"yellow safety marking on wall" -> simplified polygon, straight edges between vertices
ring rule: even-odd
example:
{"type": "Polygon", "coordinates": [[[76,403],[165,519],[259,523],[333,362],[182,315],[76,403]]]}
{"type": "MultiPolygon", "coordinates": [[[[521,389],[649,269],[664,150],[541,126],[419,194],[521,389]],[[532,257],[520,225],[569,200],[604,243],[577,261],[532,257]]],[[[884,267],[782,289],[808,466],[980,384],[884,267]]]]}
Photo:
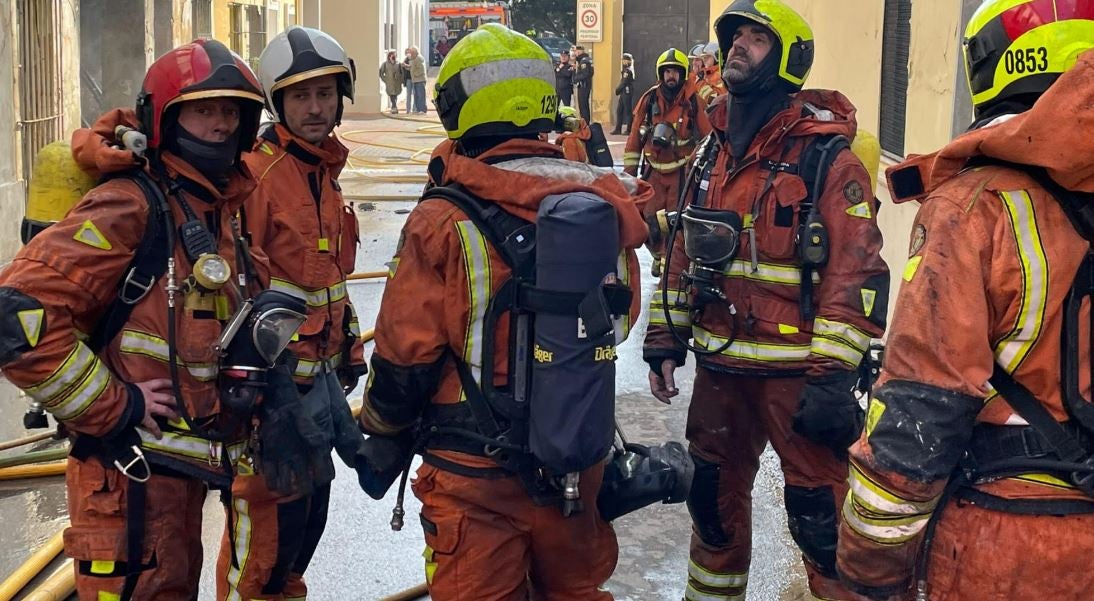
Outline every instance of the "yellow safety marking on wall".
{"type": "Polygon", "coordinates": [[[17,317],[23,329],[27,341],[31,347],[35,347],[38,343],[41,331],[41,327],[44,321],[44,309],[31,309],[17,312],[17,317]]]}
{"type": "Polygon", "coordinates": [[[75,240],[101,250],[111,250],[113,246],[89,218],[82,225],[73,238],[75,240]]]}
{"type": "Polygon", "coordinates": [[[785,335],[790,335],[799,333],[801,330],[797,327],[792,325],[779,323],[778,325],[779,333],[785,335]]]}
{"type": "Polygon", "coordinates": [[[903,271],[903,281],[911,282],[915,275],[922,260],[922,256],[916,256],[909,259],[903,271]]]}
{"type": "Polygon", "coordinates": [[[847,208],[845,212],[851,216],[866,219],[870,219],[872,216],[872,212],[869,201],[865,201],[847,208]]]}
{"type": "Polygon", "coordinates": [[[873,397],[869,403],[865,424],[865,433],[868,438],[879,421],[886,409],[886,405],[877,397],[873,397]]]}
{"type": "Polygon", "coordinates": [[[873,311],[876,299],[877,292],[875,290],[863,288],[860,292],[863,304],[863,312],[866,317],[870,317],[873,311]]]}
{"type": "Polygon", "coordinates": [[[90,573],[100,575],[113,573],[115,566],[115,562],[106,560],[91,560],[90,573]]]}

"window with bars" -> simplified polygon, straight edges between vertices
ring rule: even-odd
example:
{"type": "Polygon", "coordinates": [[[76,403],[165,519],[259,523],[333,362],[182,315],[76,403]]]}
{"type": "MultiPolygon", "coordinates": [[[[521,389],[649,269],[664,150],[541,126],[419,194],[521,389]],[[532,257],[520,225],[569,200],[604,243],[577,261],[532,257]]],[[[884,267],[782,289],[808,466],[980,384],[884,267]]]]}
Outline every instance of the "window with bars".
{"type": "Polygon", "coordinates": [[[908,82],[909,78],[908,70],[910,49],[912,0],[885,0],[884,24],[882,50],[879,141],[883,150],[897,156],[903,156],[904,152],[908,82]]]}
{"type": "Polygon", "coordinates": [[[18,28],[18,128],[21,145],[23,179],[29,180],[38,151],[44,146],[63,137],[63,93],[61,76],[62,38],[60,32],[61,0],[18,0],[17,8],[18,28]]]}
{"type": "Polygon", "coordinates": [[[192,28],[194,39],[212,39],[213,35],[212,10],[212,0],[192,0],[191,8],[192,28]]]}

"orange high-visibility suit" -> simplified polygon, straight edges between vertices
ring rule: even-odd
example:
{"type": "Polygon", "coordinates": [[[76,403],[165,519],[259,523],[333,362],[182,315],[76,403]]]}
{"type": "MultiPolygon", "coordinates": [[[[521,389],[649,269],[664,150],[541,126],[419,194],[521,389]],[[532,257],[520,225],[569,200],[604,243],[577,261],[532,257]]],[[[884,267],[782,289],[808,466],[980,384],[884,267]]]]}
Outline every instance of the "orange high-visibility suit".
{"type": "MultiPolygon", "coordinates": [[[[537,507],[517,476],[502,470],[486,456],[436,448],[428,445],[412,488],[423,504],[421,519],[426,539],[426,574],[434,600],[473,599],[524,600],[530,592],[537,599],[611,600],[611,594],[598,589],[614,571],[617,554],[616,534],[589,501],[580,513],[564,519],[557,503],[537,507]],[[467,473],[468,469],[491,475],[481,478],[467,473]]],[[[405,224],[376,323],[376,351],[371,360],[370,380],[361,417],[362,428],[373,434],[396,434],[423,416],[466,408],[453,354],[464,359],[476,374],[483,366],[484,311],[510,273],[500,255],[465,215],[447,200],[430,199],[428,190],[405,224]]],[[[443,164],[443,170],[431,169],[436,184],[460,184],[471,194],[498,205],[522,219],[535,221],[540,201],[550,194],[586,191],[599,195],[617,208],[622,252],[618,275],[622,283],[638,290],[638,264],[633,250],[647,237],[639,209],[652,193],[647,184],[630,177],[622,179],[597,168],[562,160],[558,147],[541,141],[514,140],[502,143],[474,159],[455,153],[455,143],[445,141],[434,152],[431,165],[443,164]]],[[[504,314],[493,333],[497,352],[494,357],[495,385],[504,385],[509,371],[509,313],[504,314]]],[[[595,499],[604,468],[597,465],[580,474],[581,498],[595,499]]],[[[638,306],[632,302],[630,319],[637,317],[638,306]]]]}
{"type": "MultiPolygon", "coordinates": [[[[114,178],[94,188],[64,218],[35,237],[0,275],[0,295],[6,304],[16,298],[32,305],[4,309],[5,315],[21,315],[30,348],[3,366],[4,375],[50,411],[75,437],[74,450],[83,438],[109,444],[111,438],[142,422],[145,407],[133,383],[168,377],[167,291],[162,277],[134,307],[125,325],[98,355],[84,341],[115,297],[148,224],[149,202],[134,181],[114,178]]],[[[115,598],[122,588],[128,561],[139,561],[142,567],[133,600],[186,601],[196,598],[202,558],[201,535],[202,508],[208,487],[227,488],[244,445],[250,416],[232,420],[222,414],[216,378],[219,355],[213,345],[239,299],[231,282],[207,303],[219,309],[211,313],[178,298],[175,346],[178,354],[180,386],[191,417],[240,430],[239,440],[226,444],[201,438],[179,423],[164,424],[162,440],[137,427],[140,443],[153,472],[146,485],[143,556],[127,558],[127,511],[130,480],[116,468],[105,466],[99,457],[69,458],[66,480],[71,525],[65,532],[65,553],[75,560],[77,594],[83,599],[115,598]]],[[[192,167],[165,150],[160,154],[169,178],[182,184],[180,192],[201,219],[213,225],[219,254],[235,266],[232,217],[255,185],[245,166],[234,172],[223,191],[210,183],[192,167]]],[[[73,154],[80,166],[90,172],[118,172],[136,165],[131,153],[104,146],[117,124],[134,124],[133,111],[116,110],[103,116],[92,129],[73,133],[73,154]]],[[[179,283],[189,276],[192,269],[180,243],[172,251],[179,283]]],[[[170,202],[176,225],[187,220],[177,202],[170,202]]],[[[255,262],[265,278],[265,258],[255,252],[255,262]]]]}
{"type": "MultiPolygon", "coordinates": [[[[630,131],[625,146],[623,158],[624,172],[631,175],[638,175],[650,183],[654,190],[654,197],[643,210],[644,217],[650,219],[661,209],[675,210],[685,174],[687,162],[699,141],[710,133],[711,125],[707,115],[707,104],[700,96],[695,84],[688,78],[671,101],[667,100],[660,83],[641,96],[634,110],[630,131]],[[654,141],[654,127],[661,122],[673,126],[675,136],[663,147],[654,141]],[[638,169],[643,161],[642,172],[638,169]]],[[[655,256],[655,269],[665,249],[651,248],[655,256]]]]}
{"type": "MultiPolygon", "coordinates": [[[[257,181],[257,187],[244,204],[244,214],[253,245],[264,250],[270,261],[270,288],[304,299],[308,306],[308,318],[287,350],[298,359],[295,378],[302,391],[312,386],[315,375],[326,369],[342,375],[345,384],[352,384],[365,368],[359,324],[348,294],[345,276],[353,271],[358,239],[358,225],[355,213],[343,200],[336,178],[346,163],[348,151],[333,134],[317,147],[296,136],[280,123],[263,130],[252,152],[243,157],[257,181]]],[[[232,484],[225,535],[217,567],[217,598],[305,599],[307,590],[302,577],[325,529],[330,490],[329,483],[311,495],[285,497],[269,489],[263,475],[241,471],[232,484]]]]}
{"type": "MultiPolygon", "coordinates": [[[[921,200],[885,355],[884,370],[868,410],[864,434],[851,449],[850,493],[844,506],[838,553],[840,575],[873,598],[913,598],[916,556],[929,552],[927,591],[931,600],[1086,599],[1094,586],[1088,559],[1094,551],[1094,501],[1072,486],[1068,472],[1043,469],[1016,470],[1011,476],[981,482],[974,471],[1007,448],[1013,458],[1049,460],[1055,457],[1052,446],[987,385],[997,366],[1014,377],[1059,421],[1091,443],[1064,408],[1061,363],[1066,299],[1090,245],[1075,230],[1059,203],[1027,172],[999,162],[1041,166],[1056,183],[1068,190],[1094,194],[1094,147],[1090,109],[1094,96],[1094,53],[1088,52],[1025,112],[1003,117],[960,136],[935,154],[915,157],[887,172],[895,200],[921,200]],[[942,493],[958,467],[975,481],[957,485],[946,500],[942,493]],[[922,549],[931,516],[938,520],[930,550],[922,549]]],[[[1089,304],[1082,305],[1072,326],[1084,333],[1076,346],[1082,396],[1090,399],[1089,304]]]]}
{"type": "Polygon", "coordinates": [[[716,64],[710,67],[703,67],[701,71],[702,76],[697,83],[700,97],[709,105],[716,98],[727,93],[727,89],[721,75],[721,68],[716,64]]]}
{"type": "Polygon", "coordinates": [[[591,137],[591,131],[585,120],[579,118],[580,123],[578,131],[566,131],[560,132],[553,142],[561,148],[564,157],[568,160],[584,163],[588,162],[588,155],[585,144],[591,137]]]}
{"type": "Polygon", "coordinates": [[[853,140],[856,129],[853,105],[839,93],[807,90],[789,97],[787,106],[760,129],[739,164],[722,138],[727,126],[727,95],[716,100],[710,113],[720,145],[711,170],[704,207],[736,211],[746,223],[739,250],[723,274],[720,285],[736,314],[720,303],[707,304],[698,323],[692,323],[686,294],[675,286],[688,264],[681,235],[676,239],[664,281],[669,282],[669,321],[659,292],[652,299],[643,355],[657,374],[665,358],[682,365],[687,354],[670,329],[670,322],[679,337],[713,353],[697,355],[698,368],[688,417],[687,434],[696,468],[689,504],[694,524],[686,599],[743,595],[747,584],[751,545],[751,492],[761,453],[769,441],[780,458],[786,483],[786,502],[791,532],[803,553],[813,595],[828,599],[855,599],[838,582],[834,568],[838,505],[846,489],[846,462],[829,448],[808,440],[791,428],[806,377],[850,372],[859,365],[872,337],[879,337],[884,329],[889,274],[879,254],[882,244],[868,173],[848,148],[835,157],[817,203],[830,239],[828,264],[809,273],[815,318],[805,320],[801,307],[803,271],[797,248],[806,188],[796,169],[804,147],[819,136],[839,134],[853,140]]]}

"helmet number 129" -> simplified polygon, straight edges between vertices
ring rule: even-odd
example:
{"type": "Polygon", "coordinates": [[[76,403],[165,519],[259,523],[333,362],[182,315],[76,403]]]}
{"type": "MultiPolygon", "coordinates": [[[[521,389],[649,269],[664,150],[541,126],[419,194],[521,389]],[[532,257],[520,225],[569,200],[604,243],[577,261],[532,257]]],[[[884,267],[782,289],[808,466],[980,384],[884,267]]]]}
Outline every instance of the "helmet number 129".
{"type": "Polygon", "coordinates": [[[554,95],[546,95],[541,98],[541,113],[548,114],[557,112],[558,106],[558,97],[554,95]]]}

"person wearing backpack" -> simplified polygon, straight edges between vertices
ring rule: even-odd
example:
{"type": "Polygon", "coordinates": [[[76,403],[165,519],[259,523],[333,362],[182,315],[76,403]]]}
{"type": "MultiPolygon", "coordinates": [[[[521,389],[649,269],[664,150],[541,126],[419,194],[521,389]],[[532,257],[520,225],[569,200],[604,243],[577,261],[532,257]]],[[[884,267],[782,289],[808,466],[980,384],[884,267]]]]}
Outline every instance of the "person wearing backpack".
{"type": "Polygon", "coordinates": [[[812,63],[814,38],[806,21],[778,0],[735,0],[715,22],[728,93],[716,99],[709,113],[715,131],[698,146],[683,199],[657,220],[673,224],[667,241],[668,263],[659,291],[653,296],[644,346],[652,395],[665,404],[678,394],[673,378],[691,350],[698,362],[686,430],[696,470],[688,502],[693,525],[685,599],[743,598],[747,589],[751,543],[751,493],[761,454],[769,441],[779,457],[785,481],[785,500],[790,533],[801,550],[812,596],[825,599],[860,599],[839,582],[834,563],[839,509],[847,487],[846,449],[860,433],[863,412],[852,393],[871,338],[880,337],[885,325],[889,272],[879,254],[882,244],[869,175],[849,147],[856,134],[853,105],[837,92],[801,90],[812,63]]]}
{"type": "MultiPolygon", "coordinates": [[[[710,133],[711,126],[707,116],[707,103],[699,96],[696,84],[688,79],[688,59],[682,52],[671,47],[660,55],[656,63],[658,82],[640,97],[634,109],[632,121],[623,156],[624,172],[631,175],[637,175],[651,184],[655,191],[654,201],[647,204],[644,210],[644,217],[651,222],[658,211],[676,206],[686,171],[686,166],[699,141],[710,133]]],[[[653,274],[656,278],[661,272],[664,249],[651,241],[649,247],[654,257],[653,274]]]]}
{"type": "Polygon", "coordinates": [[[878,387],[868,407],[864,435],[851,447],[850,492],[844,505],[838,549],[838,569],[845,582],[871,599],[944,599],[948,601],[1089,598],[1094,582],[1088,563],[1094,548],[1094,428],[1089,381],[1094,181],[1091,104],[1094,99],[1094,3],[986,0],[972,15],[963,37],[965,64],[976,117],[971,128],[938,151],[910,159],[887,170],[894,202],[920,201],[878,387]]]}
{"type": "MultiPolygon", "coordinates": [[[[240,390],[261,381],[236,379],[222,369],[239,340],[251,336],[256,315],[243,313],[251,299],[269,309],[259,290],[267,281],[265,257],[248,246],[232,218],[256,183],[239,157],[254,140],[262,108],[260,83],[245,62],[219,42],[198,40],[171,50],[150,66],[134,112],[118,109],[73,136],[73,155],[83,169],[105,177],[61,220],[36,235],[0,274],[0,366],[5,377],[50,412],[72,439],[66,474],[70,526],[65,530],[65,554],[74,560],[76,591],[81,599],[196,600],[202,561],[201,521],[208,488],[227,488],[248,437],[253,397],[240,390]],[[119,148],[107,143],[138,132],[116,129],[120,125],[140,130],[148,144],[119,148]],[[247,317],[238,335],[218,344],[232,315],[247,317]]],[[[258,376],[269,364],[234,365],[258,376]]],[[[278,344],[254,346],[265,357],[279,352],[278,344]]]]}
{"type": "MultiPolygon", "coordinates": [[[[503,26],[487,23],[454,45],[439,74],[434,99],[449,139],[435,149],[428,167],[431,183],[404,225],[376,321],[376,349],[359,424],[370,435],[358,466],[363,489],[380,499],[393,479],[374,486],[383,466],[409,468],[411,451],[421,453],[424,459],[412,486],[422,505],[420,523],[426,539],[425,564],[430,596],[436,600],[512,598],[611,600],[611,594],[601,589],[616,565],[617,544],[611,525],[602,518],[596,500],[614,432],[614,352],[638,312],[631,293],[640,290],[635,250],[647,236],[640,209],[652,192],[647,184],[604,168],[563,160],[560,148],[538,137],[554,127],[557,108],[554,71],[549,55],[537,43],[503,26]]],[[[393,527],[402,528],[401,504],[393,517],[393,527]]]]}
{"type": "MultiPolygon", "coordinates": [[[[358,221],[351,207],[344,202],[337,180],[349,153],[333,130],[342,117],[345,100],[353,101],[354,65],[337,40],[320,30],[295,26],[273,38],[259,58],[259,73],[268,109],[275,121],[264,125],[251,152],[244,155],[246,165],[256,176],[257,186],[243,204],[251,243],[269,257],[270,288],[300,299],[307,304],[307,319],[284,354],[293,366],[292,382],[267,394],[277,402],[308,407],[329,407],[330,436],[322,446],[294,457],[284,451],[284,462],[314,462],[310,481],[281,477],[293,471],[270,467],[270,453],[251,470],[240,469],[224,499],[228,526],[217,565],[217,599],[299,599],[307,596],[304,574],[325,530],[334,474],[331,449],[351,467],[362,438],[345,397],[366,370],[360,326],[347,290],[346,275],[353,272],[358,242],[358,221]]],[[[260,415],[256,437],[268,447],[274,446],[282,433],[260,415]]]]}

